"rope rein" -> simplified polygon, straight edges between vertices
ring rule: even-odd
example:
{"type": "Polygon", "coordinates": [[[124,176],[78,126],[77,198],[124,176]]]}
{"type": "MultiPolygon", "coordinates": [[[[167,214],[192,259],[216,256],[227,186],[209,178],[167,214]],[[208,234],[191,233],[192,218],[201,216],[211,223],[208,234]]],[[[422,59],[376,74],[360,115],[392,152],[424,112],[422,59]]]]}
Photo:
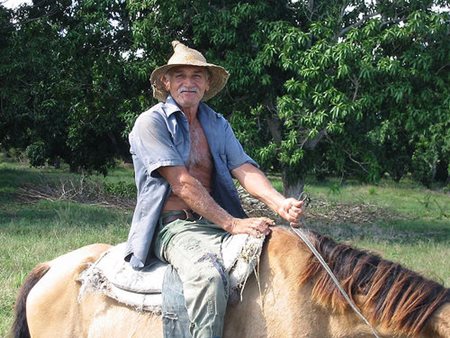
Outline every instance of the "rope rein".
{"type": "MultiPolygon", "coordinates": [[[[317,250],[311,242],[307,236],[304,230],[299,228],[294,228],[291,224],[291,228],[300,238],[307,246],[315,256],[326,271],[345,299],[349,304],[357,315],[369,326],[372,332],[375,337],[380,338],[379,334],[373,326],[369,322],[361,312],[354,302],[351,299],[343,288],[331,269],[317,250]]],[[[302,192],[298,199],[304,202],[304,208],[309,204],[309,199],[306,194],[302,192]]],[[[301,223],[304,223],[303,219],[301,223]]]]}

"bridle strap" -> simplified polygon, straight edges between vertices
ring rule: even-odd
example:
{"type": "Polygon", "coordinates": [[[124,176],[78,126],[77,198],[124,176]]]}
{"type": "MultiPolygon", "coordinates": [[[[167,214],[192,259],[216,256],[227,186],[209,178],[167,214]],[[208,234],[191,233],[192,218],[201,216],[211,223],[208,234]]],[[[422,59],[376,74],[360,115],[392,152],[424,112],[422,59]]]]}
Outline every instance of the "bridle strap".
{"type": "Polygon", "coordinates": [[[297,228],[291,226],[292,229],[300,238],[307,246],[319,261],[331,278],[343,296],[358,316],[371,328],[372,332],[375,337],[380,338],[377,331],[375,329],[364,316],[360,311],[356,305],[350,298],[346,292],[340,284],[340,283],[334,274],[331,269],[320,254],[316,249],[307,236],[303,229],[297,228]]]}

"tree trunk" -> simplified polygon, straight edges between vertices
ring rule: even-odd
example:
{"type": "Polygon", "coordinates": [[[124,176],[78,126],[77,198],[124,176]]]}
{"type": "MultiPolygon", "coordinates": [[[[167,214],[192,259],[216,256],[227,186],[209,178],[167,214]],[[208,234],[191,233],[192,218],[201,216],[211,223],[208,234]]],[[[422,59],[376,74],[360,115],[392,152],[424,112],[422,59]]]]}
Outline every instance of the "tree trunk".
{"type": "Polygon", "coordinates": [[[302,175],[296,176],[293,175],[289,173],[289,170],[284,169],[282,175],[282,180],[283,184],[284,196],[298,198],[303,191],[304,187],[304,179],[302,175]]]}

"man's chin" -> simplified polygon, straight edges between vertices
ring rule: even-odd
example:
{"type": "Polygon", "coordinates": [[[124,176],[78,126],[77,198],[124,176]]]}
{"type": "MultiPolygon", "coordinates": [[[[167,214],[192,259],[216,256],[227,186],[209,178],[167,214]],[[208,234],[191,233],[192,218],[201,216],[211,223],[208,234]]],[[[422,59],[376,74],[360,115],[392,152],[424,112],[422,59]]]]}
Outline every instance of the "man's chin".
{"type": "Polygon", "coordinates": [[[179,95],[175,100],[181,108],[187,109],[185,108],[190,108],[198,106],[201,100],[202,99],[198,96],[189,96],[179,95]]]}

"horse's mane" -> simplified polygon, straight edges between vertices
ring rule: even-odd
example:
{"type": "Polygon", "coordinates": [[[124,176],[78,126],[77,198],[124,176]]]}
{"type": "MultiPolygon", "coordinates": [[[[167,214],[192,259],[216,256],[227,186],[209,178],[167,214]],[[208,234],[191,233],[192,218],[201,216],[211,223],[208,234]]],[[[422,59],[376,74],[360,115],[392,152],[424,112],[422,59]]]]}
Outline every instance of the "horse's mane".
{"type": "MultiPolygon", "coordinates": [[[[353,248],[347,245],[338,243],[327,237],[311,231],[307,234],[310,240],[328,264],[346,292],[360,308],[371,323],[378,323],[398,334],[417,335],[423,328],[427,321],[437,309],[445,303],[450,301],[450,291],[438,283],[425,278],[417,273],[407,269],[398,264],[385,260],[379,256],[369,252],[353,248]]],[[[331,304],[333,310],[342,312],[350,308],[349,304],[344,298],[330,277],[312,253],[311,254],[307,267],[300,277],[301,284],[311,280],[313,284],[312,296],[315,301],[325,306],[331,304]]]]}

